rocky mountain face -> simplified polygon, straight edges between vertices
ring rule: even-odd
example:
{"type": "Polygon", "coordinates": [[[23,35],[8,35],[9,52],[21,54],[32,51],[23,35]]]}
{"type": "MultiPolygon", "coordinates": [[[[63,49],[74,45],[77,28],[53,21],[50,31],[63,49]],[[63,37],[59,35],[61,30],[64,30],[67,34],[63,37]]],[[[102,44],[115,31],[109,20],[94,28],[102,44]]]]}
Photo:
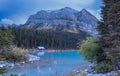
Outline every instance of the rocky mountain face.
{"type": "Polygon", "coordinates": [[[90,13],[85,9],[84,9],[80,11],[78,11],[68,7],[63,8],[58,10],[47,10],[49,11],[42,10],[33,15],[31,15],[27,21],[22,27],[30,29],[45,30],[54,30],[65,31],[79,33],[80,31],[84,31],[89,33],[91,34],[95,34],[97,33],[96,28],[98,23],[98,19],[90,13]]]}

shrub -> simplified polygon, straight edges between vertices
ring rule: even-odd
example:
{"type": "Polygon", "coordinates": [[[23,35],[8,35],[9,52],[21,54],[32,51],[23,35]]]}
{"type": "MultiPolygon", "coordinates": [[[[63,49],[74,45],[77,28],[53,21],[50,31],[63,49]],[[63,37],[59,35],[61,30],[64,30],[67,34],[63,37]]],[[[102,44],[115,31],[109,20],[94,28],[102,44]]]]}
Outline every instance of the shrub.
{"type": "Polygon", "coordinates": [[[3,75],[6,73],[7,73],[7,68],[5,67],[0,67],[0,74],[3,75]]]}
{"type": "Polygon", "coordinates": [[[18,74],[12,74],[9,76],[18,76],[18,74]]]}
{"type": "Polygon", "coordinates": [[[103,62],[99,63],[96,67],[95,65],[94,70],[98,73],[104,73],[111,72],[113,69],[113,67],[110,63],[103,62]]]}
{"type": "Polygon", "coordinates": [[[20,62],[28,60],[27,59],[27,51],[23,49],[13,46],[11,46],[10,49],[10,51],[6,52],[6,56],[8,60],[15,62],[20,62]]]}
{"type": "MultiPolygon", "coordinates": [[[[17,74],[12,74],[9,76],[20,76],[17,74]]],[[[23,74],[19,75],[22,76],[26,76],[23,74]]]]}
{"type": "Polygon", "coordinates": [[[88,37],[86,41],[85,42],[84,40],[80,46],[80,51],[79,51],[85,58],[87,60],[91,62],[98,61],[96,60],[100,58],[96,57],[99,56],[100,51],[99,53],[101,47],[100,46],[99,42],[98,44],[99,39],[98,41],[97,37],[93,36],[95,37],[88,37]]]}

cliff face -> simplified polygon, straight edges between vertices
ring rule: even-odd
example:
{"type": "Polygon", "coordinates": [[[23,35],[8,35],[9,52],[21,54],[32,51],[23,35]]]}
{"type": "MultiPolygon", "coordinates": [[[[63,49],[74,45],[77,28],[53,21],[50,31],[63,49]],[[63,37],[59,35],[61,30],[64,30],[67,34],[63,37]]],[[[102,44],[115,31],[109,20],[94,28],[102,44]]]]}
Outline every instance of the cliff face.
{"type": "Polygon", "coordinates": [[[33,15],[31,15],[27,21],[22,27],[24,27],[30,29],[47,30],[54,30],[65,31],[79,33],[77,32],[83,31],[87,32],[91,34],[96,34],[97,32],[96,33],[96,28],[98,23],[98,19],[86,10],[84,9],[80,11],[78,11],[68,7],[63,8],[58,10],[52,10],[54,11],[49,10],[49,11],[42,10],[33,15]]]}

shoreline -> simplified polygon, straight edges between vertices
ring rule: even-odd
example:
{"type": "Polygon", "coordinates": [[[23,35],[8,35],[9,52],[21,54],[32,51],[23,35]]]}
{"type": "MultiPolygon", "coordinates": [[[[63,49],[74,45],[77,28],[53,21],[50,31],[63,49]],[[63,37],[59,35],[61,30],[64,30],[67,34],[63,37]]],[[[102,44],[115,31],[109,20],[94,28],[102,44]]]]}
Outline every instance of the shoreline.
{"type": "Polygon", "coordinates": [[[68,76],[72,74],[75,76],[120,76],[120,70],[108,72],[106,73],[96,73],[96,71],[90,68],[95,65],[91,63],[88,64],[84,64],[86,65],[84,69],[82,68],[81,70],[81,67],[76,67],[76,69],[74,69],[66,74],[68,76]]]}
{"type": "MultiPolygon", "coordinates": [[[[48,64],[48,60],[46,60],[46,58],[42,59],[42,57],[39,57],[35,55],[31,55],[30,53],[28,57],[29,58],[28,61],[24,62],[15,63],[14,66],[9,66],[7,65],[9,71],[13,70],[13,71],[17,69],[19,69],[19,72],[20,70],[24,70],[25,67],[30,68],[30,67],[33,67],[36,68],[36,65],[33,64],[38,64],[40,62],[40,64],[44,64],[44,65],[41,66],[39,66],[40,67],[44,66],[45,64],[48,64]],[[34,66],[31,66],[31,65],[34,65],[34,66]],[[41,62],[42,61],[42,63],[41,62]],[[43,60],[43,61],[42,60],[43,60]],[[47,63],[46,62],[47,62],[47,63]]],[[[74,66],[73,64],[71,70],[66,71],[67,74],[72,71],[72,72],[78,73],[79,72],[79,70],[84,70],[87,69],[88,66],[91,64],[88,61],[85,60],[81,62],[80,62],[80,64],[76,64],[77,66],[74,66]],[[74,67],[73,67],[74,66],[74,67]]],[[[53,59],[51,58],[51,60],[50,60],[49,65],[51,65],[51,64],[53,65],[56,64],[56,62],[58,62],[59,63],[59,61],[56,61],[56,59],[53,59]],[[53,61],[52,61],[53,60],[53,61]]],[[[62,64],[61,63],[57,65],[62,65],[63,63],[62,64]]],[[[63,73],[64,74],[64,71],[60,73],[63,73]]],[[[73,51],[76,51],[76,50],[73,50],[73,51]]],[[[64,50],[63,52],[65,52],[64,50]]],[[[50,58],[48,57],[48,59],[50,58]]],[[[51,67],[54,68],[54,67],[51,67]]],[[[37,66],[38,67],[38,65],[37,66]]],[[[47,67],[49,69],[48,67],[47,67]]],[[[73,54],[73,53],[72,53],[73,54]]],[[[69,56],[68,56],[69,57],[69,56]]],[[[73,59],[74,59],[74,58],[73,59]]],[[[83,59],[82,60],[83,60],[83,59]]],[[[13,63],[12,64],[13,64],[13,63]]],[[[66,64],[65,65],[66,65],[66,64]]],[[[70,64],[71,65],[71,64],[70,64]]],[[[58,70],[59,70],[59,69],[58,70]]],[[[11,72],[10,72],[11,73],[11,72]]],[[[59,73],[59,72],[58,72],[59,73]]]]}
{"type": "MultiPolygon", "coordinates": [[[[40,60],[40,58],[41,57],[30,54],[28,54],[28,58],[27,61],[19,62],[14,62],[6,60],[2,61],[0,61],[0,67],[4,67],[4,66],[8,68],[11,67],[19,66],[24,64],[27,63],[34,63],[32,62],[40,60]]],[[[55,52],[69,52],[78,51],[76,50],[47,50],[48,53],[52,52],[50,53],[55,52]]],[[[29,51],[33,51],[35,50],[31,50],[29,51]]]]}
{"type": "MultiPolygon", "coordinates": [[[[72,71],[76,72],[80,72],[78,71],[82,69],[83,70],[85,70],[87,68],[90,63],[82,58],[81,55],[79,56],[76,51],[75,53],[73,52],[67,53],[68,52],[62,51],[66,53],[62,53],[63,54],[59,53],[56,53],[56,51],[53,55],[53,53],[48,53],[50,54],[49,57],[47,53],[45,56],[46,57],[39,57],[39,59],[41,60],[34,61],[33,60],[34,57],[35,59],[36,60],[36,54],[35,57],[33,53],[32,57],[31,55],[29,55],[32,60],[30,58],[29,61],[24,63],[24,62],[20,64],[16,65],[18,66],[15,65],[15,67],[9,68],[8,69],[9,72],[5,75],[8,75],[12,73],[18,73],[16,74],[23,73],[27,76],[34,76],[34,75],[30,75],[28,74],[32,72],[29,72],[34,70],[34,72],[32,73],[38,74],[39,73],[39,69],[37,68],[40,68],[44,75],[45,76],[50,76],[48,75],[50,71],[53,75],[54,76],[55,73],[56,75],[56,72],[62,76],[62,74],[67,74],[72,71]],[[70,62],[73,61],[74,61],[75,59],[75,62],[70,62]],[[60,58],[59,56],[60,55],[60,58]],[[30,61],[32,62],[29,62],[30,61]]],[[[36,75],[37,76],[39,75],[36,75]]]]}
{"type": "Polygon", "coordinates": [[[3,61],[0,61],[0,67],[13,68],[17,66],[20,66],[26,63],[34,63],[32,62],[40,60],[40,57],[34,55],[28,54],[28,60],[27,61],[19,62],[12,62],[7,60],[3,61]]]}
{"type": "MultiPolygon", "coordinates": [[[[67,50],[63,49],[62,50],[54,49],[46,49],[43,51],[52,52],[65,52],[74,51],[78,51],[80,49],[65,49],[67,50]]],[[[36,50],[34,49],[30,49],[29,52],[34,51],[36,50]]]]}

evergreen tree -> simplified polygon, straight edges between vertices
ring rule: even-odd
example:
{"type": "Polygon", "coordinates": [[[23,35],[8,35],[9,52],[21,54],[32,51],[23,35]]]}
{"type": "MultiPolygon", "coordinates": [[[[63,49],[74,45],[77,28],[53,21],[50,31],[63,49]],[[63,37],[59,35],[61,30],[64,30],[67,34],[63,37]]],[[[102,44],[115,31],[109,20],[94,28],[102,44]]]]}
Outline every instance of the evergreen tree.
{"type": "Polygon", "coordinates": [[[1,28],[0,26],[0,50],[4,50],[9,47],[12,42],[12,39],[11,28],[9,27],[6,28],[2,26],[1,28]]]}
{"type": "Polygon", "coordinates": [[[104,6],[102,8],[102,19],[98,27],[98,30],[101,36],[100,37],[102,43],[102,47],[105,55],[106,55],[106,60],[110,61],[111,62],[116,66],[116,64],[120,59],[120,0],[103,0],[104,4],[104,6]]]}

